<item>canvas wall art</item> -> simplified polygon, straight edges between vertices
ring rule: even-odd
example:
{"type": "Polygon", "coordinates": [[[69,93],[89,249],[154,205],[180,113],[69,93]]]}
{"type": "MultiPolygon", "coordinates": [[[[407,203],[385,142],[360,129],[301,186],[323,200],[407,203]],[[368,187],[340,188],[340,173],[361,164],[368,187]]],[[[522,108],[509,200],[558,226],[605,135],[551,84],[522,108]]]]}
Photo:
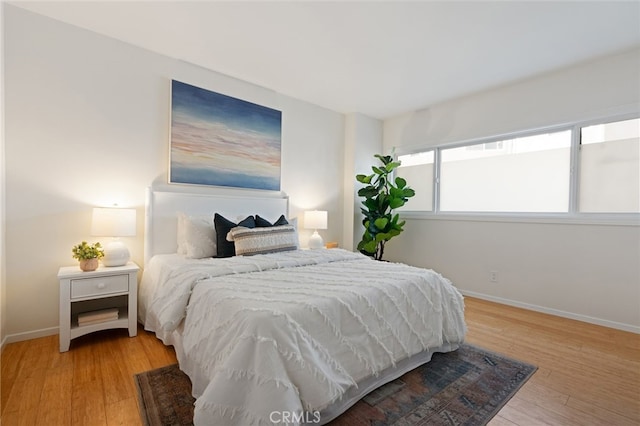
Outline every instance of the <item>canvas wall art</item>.
{"type": "Polygon", "coordinates": [[[255,104],[177,81],[172,79],[170,160],[169,183],[223,186],[267,190],[280,190],[281,147],[281,111],[255,104]]]}

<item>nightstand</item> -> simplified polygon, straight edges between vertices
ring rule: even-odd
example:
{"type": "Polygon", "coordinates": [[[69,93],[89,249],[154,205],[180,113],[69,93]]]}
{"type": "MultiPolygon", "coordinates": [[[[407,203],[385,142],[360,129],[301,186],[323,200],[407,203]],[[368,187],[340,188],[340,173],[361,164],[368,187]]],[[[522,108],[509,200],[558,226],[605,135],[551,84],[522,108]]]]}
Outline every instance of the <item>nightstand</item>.
{"type": "Polygon", "coordinates": [[[137,336],[137,275],[139,268],[135,263],[129,261],[128,265],[116,267],[105,267],[101,265],[97,270],[89,272],[82,272],[78,266],[63,267],[59,269],[58,276],[60,288],[60,321],[59,330],[60,352],[69,351],[70,340],[96,331],[117,328],[127,328],[130,337],[137,336]],[[79,315],[81,319],[79,325],[79,315]]]}

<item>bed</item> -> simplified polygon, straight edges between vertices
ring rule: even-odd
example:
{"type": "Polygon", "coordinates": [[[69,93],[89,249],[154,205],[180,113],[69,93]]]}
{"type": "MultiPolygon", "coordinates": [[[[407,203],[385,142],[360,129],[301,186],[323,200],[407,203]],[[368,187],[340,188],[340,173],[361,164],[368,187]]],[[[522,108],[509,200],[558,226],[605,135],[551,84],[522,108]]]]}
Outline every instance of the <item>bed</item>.
{"type": "Polygon", "coordinates": [[[280,194],[256,197],[230,197],[149,190],[147,198],[145,248],[145,266],[139,293],[139,320],[165,344],[174,346],[180,367],[191,379],[195,398],[194,421],[196,425],[227,424],[324,424],[334,419],[369,392],[430,360],[433,353],[453,351],[463,342],[465,333],[463,298],[449,281],[436,272],[397,263],[375,261],[361,254],[339,249],[304,250],[297,247],[296,223],[287,217],[288,199],[280,194]],[[213,238],[217,249],[223,244],[215,233],[215,225],[235,242],[236,255],[220,258],[207,256],[213,238]],[[257,217],[263,221],[262,226],[244,226],[244,218],[257,217]],[[200,228],[200,233],[184,231],[189,225],[200,228]],[[228,224],[220,225],[219,218],[227,220],[228,224]]]}

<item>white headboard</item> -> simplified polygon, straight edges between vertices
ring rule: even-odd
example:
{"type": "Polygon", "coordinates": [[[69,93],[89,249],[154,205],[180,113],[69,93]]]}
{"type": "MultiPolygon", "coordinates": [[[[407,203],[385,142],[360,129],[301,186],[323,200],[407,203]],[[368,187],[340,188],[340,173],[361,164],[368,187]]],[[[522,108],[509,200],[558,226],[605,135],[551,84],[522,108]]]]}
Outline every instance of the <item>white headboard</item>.
{"type": "Polygon", "coordinates": [[[179,212],[183,212],[189,215],[212,215],[216,212],[234,222],[238,217],[244,217],[257,214],[268,220],[273,221],[283,214],[288,217],[288,197],[282,193],[261,197],[255,196],[247,197],[220,195],[212,195],[200,193],[176,192],[147,188],[145,223],[144,258],[145,265],[153,255],[175,253],[177,249],[177,217],[179,212]]]}

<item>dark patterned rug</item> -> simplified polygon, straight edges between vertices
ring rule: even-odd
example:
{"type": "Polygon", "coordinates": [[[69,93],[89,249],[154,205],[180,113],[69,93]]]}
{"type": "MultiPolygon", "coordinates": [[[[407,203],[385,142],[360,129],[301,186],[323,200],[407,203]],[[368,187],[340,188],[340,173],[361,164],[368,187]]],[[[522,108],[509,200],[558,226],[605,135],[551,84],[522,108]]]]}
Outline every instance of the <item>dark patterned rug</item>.
{"type": "MultiPolygon", "coordinates": [[[[329,425],[368,426],[401,425],[485,425],[535,372],[537,367],[464,343],[457,351],[444,354],[436,353],[430,362],[413,370],[372,392],[336,419],[329,425]]],[[[141,416],[144,424],[149,426],[192,425],[194,399],[191,395],[191,384],[188,377],[175,364],[139,374],[134,377],[139,393],[141,416]]]]}

